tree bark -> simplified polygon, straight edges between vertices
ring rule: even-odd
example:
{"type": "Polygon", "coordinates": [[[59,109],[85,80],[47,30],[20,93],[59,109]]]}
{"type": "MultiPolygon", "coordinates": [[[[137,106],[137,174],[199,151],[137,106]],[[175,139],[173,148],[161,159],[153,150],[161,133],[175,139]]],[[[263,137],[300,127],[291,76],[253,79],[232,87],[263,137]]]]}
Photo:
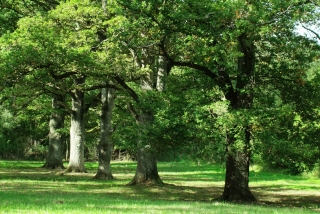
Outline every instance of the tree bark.
{"type": "MultiPolygon", "coordinates": [[[[185,66],[202,71],[206,75],[212,79],[220,88],[224,93],[225,97],[230,103],[230,108],[235,111],[239,110],[250,109],[253,103],[254,74],[255,64],[255,48],[254,41],[248,39],[246,34],[244,33],[238,38],[239,46],[239,50],[243,55],[238,58],[238,72],[236,84],[234,88],[234,84],[226,70],[228,68],[222,67],[216,62],[218,73],[213,72],[210,68],[190,62],[178,62],[171,59],[169,61],[172,66],[185,66]]],[[[243,149],[235,148],[236,139],[235,134],[230,130],[226,133],[228,137],[226,152],[226,174],[224,191],[221,197],[222,200],[231,201],[235,200],[246,201],[254,201],[255,199],[249,188],[249,162],[251,154],[250,151],[250,125],[244,127],[240,123],[231,129],[237,130],[238,126],[242,126],[242,130],[245,129],[246,131],[239,134],[245,137],[243,149]]]]}
{"type": "Polygon", "coordinates": [[[137,122],[140,128],[140,138],[138,143],[137,162],[137,166],[135,175],[129,185],[150,184],[163,184],[163,183],[158,173],[156,155],[150,144],[147,143],[148,139],[148,130],[149,126],[153,123],[154,117],[152,113],[142,112],[139,117],[137,122]]]}
{"type": "MultiPolygon", "coordinates": [[[[248,125],[243,128],[244,132],[240,133],[244,138],[244,146],[240,149],[234,146],[236,139],[231,130],[227,134],[227,145],[226,150],[227,154],[226,165],[226,174],[224,190],[221,199],[228,201],[254,201],[256,200],[249,188],[249,164],[251,156],[250,147],[250,127],[248,125]]],[[[238,72],[239,72],[236,85],[236,96],[232,96],[236,100],[230,100],[233,109],[249,109],[252,107],[253,99],[254,76],[255,58],[255,51],[254,42],[247,39],[246,34],[244,34],[239,37],[239,51],[244,55],[238,59],[238,72]]]]}
{"type": "Polygon", "coordinates": [[[84,153],[85,133],[84,114],[85,110],[84,101],[84,92],[81,88],[81,86],[85,81],[85,77],[75,77],[74,80],[75,88],[74,92],[72,96],[72,112],[71,116],[70,139],[70,153],[69,164],[67,168],[66,172],[86,172],[84,161],[84,153]]]}
{"type": "Polygon", "coordinates": [[[159,56],[158,61],[158,65],[157,80],[156,87],[158,91],[164,91],[166,87],[167,73],[168,73],[167,68],[167,64],[166,60],[164,56],[159,56]]]}
{"type": "Polygon", "coordinates": [[[64,135],[58,132],[58,129],[60,129],[64,127],[64,118],[65,116],[61,106],[60,107],[59,102],[64,102],[64,96],[60,95],[52,94],[52,104],[53,112],[50,119],[49,124],[49,143],[48,154],[46,160],[46,162],[43,167],[48,168],[54,169],[59,168],[63,169],[65,168],[63,164],[63,157],[64,139],[65,141],[64,135]]]}
{"type": "Polygon", "coordinates": [[[242,150],[236,149],[234,147],[235,139],[233,136],[227,137],[227,145],[226,150],[227,154],[226,165],[226,171],[225,184],[224,191],[221,198],[226,201],[255,201],[255,197],[251,192],[249,188],[249,172],[250,154],[251,156],[250,149],[250,132],[247,128],[244,132],[245,136],[245,144],[242,150]]]}
{"type": "Polygon", "coordinates": [[[114,179],[111,171],[111,165],[110,165],[112,154],[113,148],[112,139],[111,139],[113,131],[112,125],[111,120],[112,122],[112,113],[114,105],[114,98],[115,90],[110,88],[103,88],[101,91],[101,99],[102,105],[100,117],[100,141],[98,147],[98,160],[99,164],[98,166],[98,170],[94,178],[97,179],[114,179]]]}
{"type": "Polygon", "coordinates": [[[157,165],[157,161],[153,151],[152,151],[150,146],[147,145],[139,149],[137,155],[137,166],[135,175],[131,182],[130,181],[129,185],[150,184],[163,184],[163,183],[158,173],[157,165]]]}
{"type": "MultiPolygon", "coordinates": [[[[129,185],[150,184],[164,184],[160,177],[158,173],[157,164],[156,151],[152,147],[147,141],[149,140],[148,135],[148,131],[153,123],[154,117],[152,110],[148,111],[143,110],[145,111],[141,111],[138,117],[136,117],[137,123],[140,128],[140,138],[138,143],[137,162],[137,166],[135,175],[129,185]]],[[[160,56],[158,60],[158,65],[156,74],[157,76],[157,81],[154,85],[154,77],[153,73],[150,73],[141,79],[141,87],[143,91],[159,89],[157,90],[162,92],[165,88],[165,81],[167,69],[167,64],[164,57],[160,56]]]]}

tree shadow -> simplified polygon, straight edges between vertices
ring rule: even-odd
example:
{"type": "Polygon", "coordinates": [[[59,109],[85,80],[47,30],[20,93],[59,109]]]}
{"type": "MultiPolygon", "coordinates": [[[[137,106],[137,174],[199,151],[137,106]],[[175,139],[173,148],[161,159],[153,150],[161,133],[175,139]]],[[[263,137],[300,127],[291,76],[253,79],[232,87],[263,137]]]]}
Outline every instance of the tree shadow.
{"type": "Polygon", "coordinates": [[[261,205],[264,205],[280,207],[286,207],[305,208],[312,209],[320,211],[320,193],[314,189],[314,191],[308,191],[286,188],[282,188],[284,187],[278,189],[274,186],[268,187],[270,186],[259,187],[259,188],[255,187],[251,188],[252,192],[256,197],[258,202],[257,203],[261,205]]]}
{"type": "MultiPolygon", "coordinates": [[[[59,176],[55,173],[59,170],[54,171],[35,167],[32,163],[29,166],[15,167],[11,162],[10,169],[4,170],[0,170],[0,182],[2,182],[2,192],[19,194],[20,193],[28,194],[30,192],[45,194],[49,193],[55,195],[73,194],[78,195],[85,194],[96,195],[100,197],[111,197],[121,200],[142,200],[155,201],[159,200],[168,201],[176,201],[203,202],[210,203],[222,195],[224,176],[223,172],[211,171],[203,171],[198,168],[193,168],[201,174],[190,174],[187,168],[162,170],[164,174],[164,185],[152,185],[124,186],[130,181],[134,174],[134,164],[123,165],[115,170],[115,180],[93,180],[94,172],[88,173],[73,173],[59,176]],[[166,173],[170,170],[175,173],[166,173]],[[11,183],[7,181],[18,181],[11,183]]],[[[266,185],[252,182],[251,190],[257,199],[256,205],[276,207],[292,207],[313,209],[319,211],[320,199],[320,193],[317,186],[300,186],[294,182],[303,178],[295,178],[288,182],[293,185],[280,184],[266,185]]],[[[272,182],[277,181],[277,176],[267,176],[262,179],[272,182]]],[[[278,178],[284,179],[282,175],[278,178]]]]}

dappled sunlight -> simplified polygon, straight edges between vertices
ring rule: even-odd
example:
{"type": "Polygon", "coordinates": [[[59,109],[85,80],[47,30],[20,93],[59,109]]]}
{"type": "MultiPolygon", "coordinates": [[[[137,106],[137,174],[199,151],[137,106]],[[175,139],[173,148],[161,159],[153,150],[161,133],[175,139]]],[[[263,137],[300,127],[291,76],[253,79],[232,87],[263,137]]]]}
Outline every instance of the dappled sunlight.
{"type": "MultiPolygon", "coordinates": [[[[96,203],[97,201],[87,202],[83,204],[80,208],[72,205],[72,201],[59,200],[49,203],[40,205],[40,203],[33,203],[38,207],[40,207],[43,213],[54,213],[59,210],[60,212],[67,213],[190,213],[191,210],[198,213],[205,213],[211,210],[210,213],[221,213],[227,210],[230,211],[227,213],[234,213],[234,205],[227,204],[221,203],[200,203],[196,202],[192,203],[187,202],[173,203],[168,203],[164,201],[157,202],[156,204],[148,201],[121,201],[107,200],[106,203],[102,203],[104,201],[99,201],[100,203],[96,203]]],[[[13,211],[16,213],[29,213],[31,206],[26,204],[17,205],[13,211]]]]}
{"type": "Polygon", "coordinates": [[[273,180],[261,179],[261,180],[250,178],[250,186],[253,187],[271,187],[269,188],[276,187],[277,189],[281,189],[283,188],[288,189],[288,188],[292,189],[301,190],[319,190],[320,188],[320,184],[319,180],[313,180],[300,178],[298,177],[294,179],[294,180],[289,177],[286,179],[282,177],[277,180],[273,180]]]}
{"type": "MultiPolygon", "coordinates": [[[[187,170],[188,166],[183,165],[179,168],[179,163],[174,163],[174,167],[168,168],[168,164],[159,163],[159,173],[165,184],[159,185],[125,186],[134,177],[135,163],[114,163],[112,166],[114,173],[115,180],[105,180],[99,181],[92,179],[95,174],[96,167],[96,163],[89,163],[88,173],[77,173],[57,174],[58,170],[51,171],[40,167],[41,163],[26,164],[24,168],[20,162],[18,169],[13,167],[16,165],[12,161],[7,168],[3,161],[0,165],[0,180],[1,200],[0,205],[9,206],[13,203],[21,203],[17,201],[22,199],[24,204],[17,205],[15,212],[26,213],[25,206],[47,206],[70,213],[74,213],[71,208],[73,203],[81,198],[85,197],[86,199],[81,206],[86,211],[93,210],[116,209],[118,212],[139,209],[142,207],[150,207],[153,211],[159,210],[188,210],[194,203],[205,202],[205,206],[214,206],[213,201],[221,196],[224,186],[224,171],[209,165],[201,166],[190,166],[190,171],[187,170]]],[[[272,173],[258,172],[252,172],[250,179],[250,186],[253,193],[258,199],[257,205],[268,205],[284,207],[306,207],[310,209],[319,210],[320,198],[320,181],[316,179],[304,179],[303,177],[272,173]]],[[[222,203],[216,206],[221,207],[222,203]]],[[[201,214],[201,207],[199,211],[201,214]]]]}

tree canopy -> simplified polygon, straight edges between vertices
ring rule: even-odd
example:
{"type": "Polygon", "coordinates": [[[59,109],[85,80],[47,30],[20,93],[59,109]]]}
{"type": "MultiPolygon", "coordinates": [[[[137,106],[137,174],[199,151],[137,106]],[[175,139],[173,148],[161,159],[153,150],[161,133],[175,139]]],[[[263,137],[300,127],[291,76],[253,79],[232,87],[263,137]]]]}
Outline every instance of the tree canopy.
{"type": "MultiPolygon", "coordinates": [[[[249,165],[252,160],[270,167],[285,169],[293,173],[312,170],[320,164],[318,135],[319,123],[319,33],[307,27],[319,22],[319,3],[311,0],[269,1],[226,0],[218,1],[173,0],[127,1],[122,0],[98,1],[87,0],[53,1],[24,1],[18,4],[5,0],[0,2],[2,9],[0,13],[0,108],[3,112],[0,116],[0,147],[13,154],[14,150],[10,145],[21,145],[24,151],[31,147],[9,136],[19,129],[29,137],[32,145],[48,146],[47,129],[50,115],[61,114],[71,118],[70,127],[70,143],[72,151],[74,139],[81,138],[79,156],[84,156],[84,146],[91,149],[91,154],[97,154],[98,138],[113,142],[114,147],[134,153],[138,151],[138,167],[141,159],[141,148],[148,149],[150,153],[159,159],[168,160],[183,158],[211,161],[226,162],[226,182],[222,199],[251,201],[255,199],[249,188],[249,165]],[[105,120],[113,136],[103,137],[96,127],[103,126],[98,119],[100,108],[109,115],[105,120]],[[295,29],[300,22],[313,34],[312,38],[298,34],[295,29]],[[101,94],[107,95],[107,88],[117,91],[108,104],[101,94]],[[78,119],[81,123],[74,133],[73,123],[78,119]],[[54,96],[61,96],[59,101],[50,103],[54,96]],[[84,140],[84,134],[90,135],[90,140],[84,140]],[[35,126],[26,127],[31,120],[35,126]]],[[[157,174],[156,164],[151,161],[141,168],[157,174]]],[[[67,128],[61,126],[58,131],[68,136],[67,128]]]]}

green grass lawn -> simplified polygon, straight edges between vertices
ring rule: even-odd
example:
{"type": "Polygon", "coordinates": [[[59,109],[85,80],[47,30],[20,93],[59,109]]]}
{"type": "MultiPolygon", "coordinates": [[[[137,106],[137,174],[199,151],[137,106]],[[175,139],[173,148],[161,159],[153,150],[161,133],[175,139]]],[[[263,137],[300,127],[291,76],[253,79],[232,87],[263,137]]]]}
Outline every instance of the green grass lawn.
{"type": "Polygon", "coordinates": [[[233,204],[215,201],[222,193],[224,182],[224,167],[219,165],[208,165],[204,164],[200,166],[188,162],[159,163],[159,172],[161,177],[166,184],[162,186],[126,186],[135,173],[135,162],[112,162],[113,173],[116,179],[111,181],[98,181],[92,179],[96,171],[97,163],[86,163],[88,174],[78,174],[56,175],[57,171],[52,171],[40,168],[44,162],[16,161],[0,161],[0,213],[198,213],[269,213],[288,213],[292,214],[299,213],[318,213],[320,209],[320,179],[297,176],[291,176],[279,173],[261,172],[253,168],[250,174],[250,187],[259,202],[252,204],[233,204]]]}

